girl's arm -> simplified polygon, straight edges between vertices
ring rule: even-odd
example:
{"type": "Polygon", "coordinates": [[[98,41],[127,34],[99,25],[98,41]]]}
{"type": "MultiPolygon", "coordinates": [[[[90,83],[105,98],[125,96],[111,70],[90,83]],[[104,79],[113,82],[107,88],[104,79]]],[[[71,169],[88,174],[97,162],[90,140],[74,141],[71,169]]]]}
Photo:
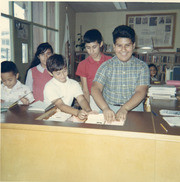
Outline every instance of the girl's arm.
{"type": "Polygon", "coordinates": [[[90,102],[90,96],[87,83],[87,78],[86,77],[82,77],[81,75],[80,80],[81,78],[82,88],[84,96],[88,102],[89,104],[90,102]]]}
{"type": "Polygon", "coordinates": [[[33,89],[33,84],[32,71],[33,70],[29,69],[27,75],[26,79],[25,84],[26,85],[30,88],[31,92],[33,89]]]}

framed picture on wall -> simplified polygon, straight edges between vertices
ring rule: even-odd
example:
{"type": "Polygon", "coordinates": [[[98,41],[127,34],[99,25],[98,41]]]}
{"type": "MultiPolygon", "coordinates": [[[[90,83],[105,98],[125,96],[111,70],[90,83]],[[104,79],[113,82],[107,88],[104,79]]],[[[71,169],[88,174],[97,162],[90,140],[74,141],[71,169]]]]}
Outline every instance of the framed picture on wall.
{"type": "Polygon", "coordinates": [[[173,48],[174,46],[175,31],[176,13],[165,13],[163,14],[130,14],[126,15],[126,24],[134,29],[136,33],[136,46],[137,48],[146,47],[158,48],[159,49],[173,48]]]}

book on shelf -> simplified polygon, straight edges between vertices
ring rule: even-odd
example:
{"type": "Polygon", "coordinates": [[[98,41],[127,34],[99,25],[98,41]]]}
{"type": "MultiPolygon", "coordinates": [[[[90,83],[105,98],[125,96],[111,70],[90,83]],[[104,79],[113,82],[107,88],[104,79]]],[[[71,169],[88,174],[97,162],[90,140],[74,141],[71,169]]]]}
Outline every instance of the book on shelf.
{"type": "Polygon", "coordinates": [[[50,103],[46,103],[41,101],[37,101],[29,105],[28,110],[31,111],[35,111],[46,112],[55,106],[55,105],[51,103],[50,105],[50,103]]]}

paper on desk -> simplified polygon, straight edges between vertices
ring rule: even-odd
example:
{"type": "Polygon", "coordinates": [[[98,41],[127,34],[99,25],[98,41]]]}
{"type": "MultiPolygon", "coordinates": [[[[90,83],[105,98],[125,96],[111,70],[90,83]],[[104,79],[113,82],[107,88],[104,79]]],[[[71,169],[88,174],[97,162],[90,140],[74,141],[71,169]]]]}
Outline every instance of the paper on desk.
{"type": "Polygon", "coordinates": [[[44,120],[49,121],[58,121],[63,122],[70,118],[71,116],[71,114],[69,114],[62,112],[59,110],[57,110],[57,112],[47,119],[44,120]]]}
{"type": "Polygon", "coordinates": [[[180,111],[172,110],[162,110],[164,109],[160,110],[160,114],[164,116],[180,116],[180,111]]]}
{"type": "Polygon", "coordinates": [[[108,125],[114,125],[123,126],[124,124],[124,122],[116,121],[114,121],[110,123],[105,122],[104,117],[104,115],[102,114],[90,114],[89,113],[88,118],[85,122],[85,123],[92,124],[100,124],[105,125],[103,124],[108,125]]]}
{"type": "Polygon", "coordinates": [[[171,126],[180,126],[180,117],[163,117],[164,120],[171,126]]]}

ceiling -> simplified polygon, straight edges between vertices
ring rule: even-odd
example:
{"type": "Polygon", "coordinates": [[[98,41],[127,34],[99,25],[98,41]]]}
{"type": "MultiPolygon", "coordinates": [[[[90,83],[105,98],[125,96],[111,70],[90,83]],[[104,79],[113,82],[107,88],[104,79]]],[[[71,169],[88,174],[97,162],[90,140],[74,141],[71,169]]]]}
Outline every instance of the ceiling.
{"type": "Polygon", "coordinates": [[[81,1],[83,2],[69,2],[67,3],[74,11],[78,13],[83,12],[105,12],[122,11],[136,11],[153,10],[167,10],[180,9],[180,0],[179,3],[158,3],[135,2],[126,2],[127,9],[125,10],[117,10],[114,5],[113,2],[85,2],[81,1]]]}

